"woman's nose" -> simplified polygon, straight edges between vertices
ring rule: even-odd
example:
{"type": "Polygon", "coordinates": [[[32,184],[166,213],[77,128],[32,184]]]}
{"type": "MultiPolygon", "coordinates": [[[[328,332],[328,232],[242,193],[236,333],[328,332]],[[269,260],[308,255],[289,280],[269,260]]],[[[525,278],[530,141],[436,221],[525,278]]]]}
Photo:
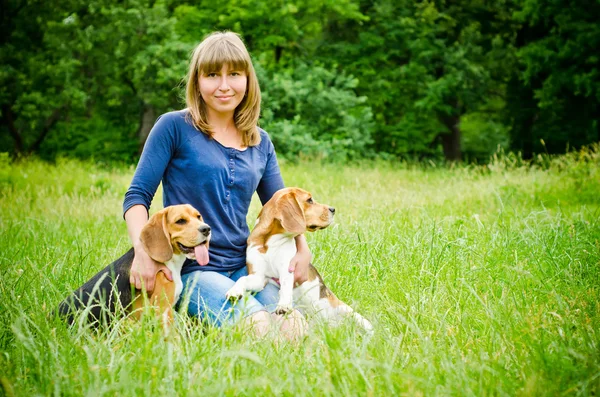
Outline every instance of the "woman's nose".
{"type": "Polygon", "coordinates": [[[229,86],[227,76],[222,76],[221,83],[219,87],[219,89],[223,91],[227,91],[229,88],[229,86]]]}

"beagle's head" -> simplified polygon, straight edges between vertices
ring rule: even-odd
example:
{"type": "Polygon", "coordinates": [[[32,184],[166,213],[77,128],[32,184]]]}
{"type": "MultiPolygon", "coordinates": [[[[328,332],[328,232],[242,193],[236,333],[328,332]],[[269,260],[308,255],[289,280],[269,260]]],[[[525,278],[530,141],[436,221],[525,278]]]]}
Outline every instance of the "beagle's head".
{"type": "Polygon", "coordinates": [[[335,209],[327,205],[317,203],[309,192],[299,188],[292,187],[279,190],[265,206],[266,207],[272,205],[273,217],[280,221],[282,228],[288,233],[297,235],[308,231],[312,232],[318,230],[328,227],[333,221],[335,209]]]}
{"type": "Polygon", "coordinates": [[[208,247],[211,234],[210,226],[203,222],[202,217],[198,211],[190,205],[186,204],[166,207],[152,215],[141,231],[140,239],[148,255],[157,262],[164,263],[170,260],[174,254],[185,254],[188,258],[197,260],[200,265],[205,265],[209,262],[208,247]]]}

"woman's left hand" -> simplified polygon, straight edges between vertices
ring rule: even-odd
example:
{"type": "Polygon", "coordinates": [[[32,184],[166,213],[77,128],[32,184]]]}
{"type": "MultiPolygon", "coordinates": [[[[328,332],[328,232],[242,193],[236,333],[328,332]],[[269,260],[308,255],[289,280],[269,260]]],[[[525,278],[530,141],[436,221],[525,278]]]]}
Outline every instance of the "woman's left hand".
{"type": "Polygon", "coordinates": [[[303,235],[296,237],[297,252],[295,256],[291,259],[290,264],[288,270],[294,273],[294,285],[301,284],[308,280],[309,272],[309,265],[312,259],[312,255],[309,248],[303,235]]]}

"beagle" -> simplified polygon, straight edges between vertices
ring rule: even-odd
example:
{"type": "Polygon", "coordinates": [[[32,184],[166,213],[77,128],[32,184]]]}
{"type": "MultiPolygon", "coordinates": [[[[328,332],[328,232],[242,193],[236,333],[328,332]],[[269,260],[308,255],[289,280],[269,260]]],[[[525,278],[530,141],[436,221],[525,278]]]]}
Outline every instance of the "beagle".
{"type": "Polygon", "coordinates": [[[262,290],[268,281],[280,284],[279,300],[276,313],[283,314],[293,310],[293,302],[300,309],[310,314],[314,314],[333,324],[345,317],[352,317],[365,331],[372,333],[372,324],[335,296],[324,283],[322,277],[313,265],[309,265],[309,276],[307,281],[294,287],[294,274],[288,271],[290,261],[296,253],[295,237],[307,231],[311,232],[326,228],[332,223],[335,212],[335,208],[315,202],[309,192],[298,188],[285,188],[278,191],[265,205],[260,213],[255,227],[248,238],[247,259],[248,276],[241,277],[226,294],[228,299],[235,299],[241,297],[245,291],[257,292],[262,290]]]}
{"type": "MultiPolygon", "coordinates": [[[[189,204],[166,207],[152,215],[141,231],[140,240],[144,249],[152,259],[167,266],[171,272],[173,281],[169,281],[162,271],[157,274],[154,289],[148,299],[155,308],[157,316],[160,316],[165,328],[172,322],[173,314],[172,310],[182,291],[181,269],[186,258],[196,259],[200,265],[205,265],[209,262],[208,247],[211,234],[211,229],[203,220],[199,212],[189,204]]],[[[117,298],[122,307],[139,319],[145,299],[141,291],[130,285],[130,273],[134,252],[133,248],[99,272],[62,302],[58,308],[58,313],[70,323],[74,322],[74,312],[89,307],[88,320],[93,323],[102,321],[106,322],[111,318],[106,316],[106,309],[115,314],[117,307],[117,298]]]]}

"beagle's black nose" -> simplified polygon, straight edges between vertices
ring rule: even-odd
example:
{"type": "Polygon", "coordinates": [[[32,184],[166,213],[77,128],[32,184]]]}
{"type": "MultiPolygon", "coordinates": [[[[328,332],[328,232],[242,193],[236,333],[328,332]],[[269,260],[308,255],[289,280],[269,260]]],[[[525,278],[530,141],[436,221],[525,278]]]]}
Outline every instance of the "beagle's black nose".
{"type": "Polygon", "coordinates": [[[333,214],[335,214],[335,208],[333,207],[329,207],[329,211],[333,214]]]}
{"type": "Polygon", "coordinates": [[[206,225],[205,225],[201,227],[200,226],[199,230],[203,235],[207,236],[209,235],[211,230],[210,226],[206,225]]]}

